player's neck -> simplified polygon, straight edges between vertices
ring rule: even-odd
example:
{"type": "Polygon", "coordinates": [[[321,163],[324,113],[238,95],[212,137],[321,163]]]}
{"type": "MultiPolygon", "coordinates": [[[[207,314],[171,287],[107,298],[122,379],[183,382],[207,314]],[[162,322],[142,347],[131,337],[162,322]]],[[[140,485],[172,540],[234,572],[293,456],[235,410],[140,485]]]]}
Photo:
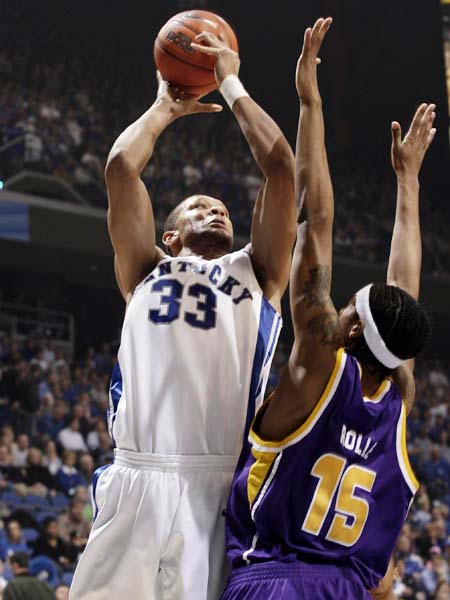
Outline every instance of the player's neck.
{"type": "Polygon", "coordinates": [[[361,389],[364,396],[370,397],[374,395],[385,378],[379,373],[369,368],[365,365],[360,363],[362,371],[361,380],[361,389]]]}
{"type": "Polygon", "coordinates": [[[200,243],[196,245],[189,247],[186,246],[182,248],[180,252],[177,256],[182,257],[195,256],[207,260],[211,260],[219,258],[225,255],[227,252],[223,247],[218,245],[216,246],[209,244],[208,245],[200,243]]]}

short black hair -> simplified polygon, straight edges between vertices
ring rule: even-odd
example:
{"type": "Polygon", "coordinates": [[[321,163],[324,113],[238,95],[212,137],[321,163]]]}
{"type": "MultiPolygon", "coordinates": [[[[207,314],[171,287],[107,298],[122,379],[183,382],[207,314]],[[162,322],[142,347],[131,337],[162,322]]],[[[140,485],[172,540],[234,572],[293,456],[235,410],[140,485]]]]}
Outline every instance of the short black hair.
{"type": "MultiPolygon", "coordinates": [[[[429,339],[431,331],[430,319],[421,304],[405,291],[396,286],[379,283],[374,283],[370,289],[369,302],[372,315],[380,335],[387,347],[394,355],[403,360],[417,357],[424,349],[429,339]]],[[[362,334],[360,337],[350,343],[348,352],[361,362],[376,370],[384,377],[392,373],[391,369],[381,364],[375,357],[369,348],[362,334]]]]}
{"type": "Polygon", "coordinates": [[[47,516],[42,522],[42,529],[45,531],[51,523],[55,522],[56,523],[57,523],[57,519],[56,518],[51,516],[47,516]]]}
{"type": "Polygon", "coordinates": [[[171,231],[176,229],[177,222],[182,210],[185,201],[184,200],[174,207],[167,217],[164,224],[164,232],[171,231]]]}
{"type": "Polygon", "coordinates": [[[10,558],[10,562],[16,564],[20,567],[24,568],[28,568],[29,564],[29,556],[26,552],[20,551],[13,553],[10,558]]]}

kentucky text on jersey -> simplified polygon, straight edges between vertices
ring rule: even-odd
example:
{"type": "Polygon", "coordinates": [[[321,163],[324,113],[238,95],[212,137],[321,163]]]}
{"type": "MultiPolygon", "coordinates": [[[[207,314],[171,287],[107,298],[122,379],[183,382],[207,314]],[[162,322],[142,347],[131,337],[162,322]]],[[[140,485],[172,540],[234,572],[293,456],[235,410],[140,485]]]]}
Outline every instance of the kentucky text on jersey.
{"type": "Polygon", "coordinates": [[[225,294],[231,296],[234,304],[238,304],[243,301],[252,299],[252,295],[248,288],[242,285],[241,282],[230,275],[227,275],[223,268],[218,264],[212,264],[206,261],[202,263],[196,264],[190,261],[182,260],[178,260],[171,262],[164,262],[159,264],[157,268],[157,273],[152,273],[145,279],[144,284],[157,278],[178,273],[184,273],[190,270],[194,273],[205,276],[208,280],[212,287],[225,294]]]}
{"type": "Polygon", "coordinates": [[[277,442],[262,439],[257,432],[258,414],[239,459],[228,504],[226,521],[228,558],[234,568],[271,561],[290,562],[295,560],[348,566],[358,575],[367,589],[375,588],[385,572],[418,483],[410,467],[406,449],[406,410],[398,391],[393,381],[385,380],[371,398],[362,395],[360,369],[356,360],[341,349],[337,354],[335,366],[325,390],[308,419],[292,434],[277,442]]]}

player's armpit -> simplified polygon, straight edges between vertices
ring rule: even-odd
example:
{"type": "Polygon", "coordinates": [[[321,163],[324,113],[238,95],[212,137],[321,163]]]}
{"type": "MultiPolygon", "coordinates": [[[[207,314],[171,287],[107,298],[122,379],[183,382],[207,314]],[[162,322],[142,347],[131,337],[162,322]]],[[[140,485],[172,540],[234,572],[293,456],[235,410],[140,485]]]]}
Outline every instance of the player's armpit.
{"type": "Polygon", "coordinates": [[[416,389],[413,371],[414,367],[414,359],[411,359],[396,369],[393,374],[394,383],[396,384],[402,399],[405,403],[406,413],[408,416],[413,407],[415,398],[416,389]]]}

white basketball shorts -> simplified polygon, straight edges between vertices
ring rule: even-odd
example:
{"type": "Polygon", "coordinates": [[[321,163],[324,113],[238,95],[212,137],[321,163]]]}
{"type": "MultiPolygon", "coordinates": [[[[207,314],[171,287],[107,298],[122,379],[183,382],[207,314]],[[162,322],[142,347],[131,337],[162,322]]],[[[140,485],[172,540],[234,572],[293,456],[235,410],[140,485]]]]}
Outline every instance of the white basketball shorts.
{"type": "Polygon", "coordinates": [[[228,572],[225,555],[225,541],[224,514],[236,461],[235,457],[213,456],[165,456],[116,450],[114,464],[100,469],[94,482],[94,504],[96,515],[86,548],[79,561],[70,592],[70,600],[218,600],[225,585],[228,572]]]}

